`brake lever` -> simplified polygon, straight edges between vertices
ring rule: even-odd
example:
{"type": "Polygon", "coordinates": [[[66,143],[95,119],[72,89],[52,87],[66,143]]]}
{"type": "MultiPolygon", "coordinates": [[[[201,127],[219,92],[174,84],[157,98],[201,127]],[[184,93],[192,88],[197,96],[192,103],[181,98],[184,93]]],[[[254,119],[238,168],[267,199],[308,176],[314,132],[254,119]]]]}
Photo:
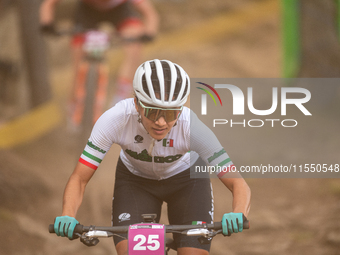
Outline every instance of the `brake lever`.
{"type": "Polygon", "coordinates": [[[80,241],[87,246],[89,246],[89,247],[97,245],[99,243],[99,239],[97,238],[90,238],[88,237],[84,234],[80,236],[80,241]]]}

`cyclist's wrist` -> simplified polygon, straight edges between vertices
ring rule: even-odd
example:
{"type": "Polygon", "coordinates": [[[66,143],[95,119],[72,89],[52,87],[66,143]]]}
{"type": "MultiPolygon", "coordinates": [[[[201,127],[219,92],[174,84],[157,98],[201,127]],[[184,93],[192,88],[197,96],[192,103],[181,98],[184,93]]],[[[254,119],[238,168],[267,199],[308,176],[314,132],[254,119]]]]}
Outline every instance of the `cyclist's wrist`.
{"type": "Polygon", "coordinates": [[[228,214],[231,215],[242,215],[243,217],[244,213],[243,212],[237,211],[231,211],[233,212],[225,213],[224,215],[228,214]]]}
{"type": "Polygon", "coordinates": [[[234,210],[230,213],[240,213],[244,215],[245,217],[246,215],[246,213],[241,210],[234,210]]]}
{"type": "Polygon", "coordinates": [[[247,208],[244,206],[235,206],[235,209],[234,207],[232,212],[235,213],[243,213],[243,215],[248,216],[249,211],[248,208],[247,208]]]}
{"type": "Polygon", "coordinates": [[[76,216],[76,214],[70,211],[63,211],[61,215],[62,216],[66,216],[75,218],[76,216]]]}

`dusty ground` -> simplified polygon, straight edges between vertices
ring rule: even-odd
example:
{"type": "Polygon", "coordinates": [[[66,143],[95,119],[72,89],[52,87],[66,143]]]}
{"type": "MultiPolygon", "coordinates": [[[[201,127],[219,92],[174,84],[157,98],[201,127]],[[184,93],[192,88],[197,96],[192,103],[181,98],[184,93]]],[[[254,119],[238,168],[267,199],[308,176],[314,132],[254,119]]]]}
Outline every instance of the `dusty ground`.
{"type": "MultiPolygon", "coordinates": [[[[73,138],[63,125],[52,132],[31,143],[0,152],[0,227],[0,254],[22,255],[69,254],[115,254],[111,240],[103,240],[94,248],[88,248],[76,241],[72,242],[47,233],[47,226],[60,214],[63,189],[82,149],[76,145],[73,138]]],[[[216,237],[213,242],[212,254],[244,255],[273,254],[284,255],[288,254],[333,255],[340,254],[340,179],[247,179],[252,192],[252,205],[250,213],[251,229],[228,238],[216,237]]],[[[280,41],[280,22],[278,12],[260,21],[248,24],[236,33],[222,35],[212,41],[196,44],[184,51],[168,48],[157,52],[147,51],[145,58],[167,58],[182,65],[192,77],[280,77],[281,46],[280,41]]],[[[109,153],[86,189],[84,202],[78,213],[78,219],[82,224],[110,225],[110,219],[112,191],[114,182],[114,168],[119,150],[115,146],[109,153]]],[[[196,1],[194,6],[193,1],[157,1],[157,7],[163,15],[162,25],[164,29],[159,38],[165,37],[184,24],[191,25],[228,10],[232,14],[253,1],[215,1],[209,1],[203,5],[203,1],[196,1]],[[192,8],[197,11],[191,13],[192,8]]],[[[67,42],[63,39],[59,44],[53,41],[52,58],[52,80],[57,97],[64,101],[71,74],[67,58],[54,59],[57,54],[67,50],[67,42]]],[[[213,179],[216,212],[215,219],[220,219],[223,213],[231,209],[231,196],[218,180],[213,179]]],[[[245,164],[250,161],[242,155],[242,144],[246,145],[241,136],[230,149],[229,154],[234,156],[235,161],[245,164]]],[[[251,158],[271,156],[271,149],[269,141],[252,151],[251,158]]],[[[333,147],[333,154],[324,158],[328,160],[340,154],[337,135],[322,145],[333,147]]],[[[306,153],[312,158],[324,152],[309,147],[304,151],[298,151],[296,157],[304,157],[306,153]]],[[[334,125],[340,124],[333,120],[330,134],[335,133],[334,125]]],[[[162,222],[166,222],[166,215],[162,214],[162,222]]]]}

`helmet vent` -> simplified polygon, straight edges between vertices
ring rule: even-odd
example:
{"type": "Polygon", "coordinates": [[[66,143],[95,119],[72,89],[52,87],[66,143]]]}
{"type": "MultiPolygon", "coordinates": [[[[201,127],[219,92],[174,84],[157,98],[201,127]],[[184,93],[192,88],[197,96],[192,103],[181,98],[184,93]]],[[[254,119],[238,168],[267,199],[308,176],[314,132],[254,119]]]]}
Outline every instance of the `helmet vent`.
{"type": "Polygon", "coordinates": [[[164,86],[165,100],[167,101],[169,100],[168,96],[169,97],[171,86],[171,71],[170,67],[168,63],[164,61],[161,61],[162,66],[163,70],[164,82],[164,86]]]}
{"type": "Polygon", "coordinates": [[[185,89],[183,94],[181,100],[186,96],[189,85],[188,83],[188,79],[186,77],[186,80],[185,89]]]}

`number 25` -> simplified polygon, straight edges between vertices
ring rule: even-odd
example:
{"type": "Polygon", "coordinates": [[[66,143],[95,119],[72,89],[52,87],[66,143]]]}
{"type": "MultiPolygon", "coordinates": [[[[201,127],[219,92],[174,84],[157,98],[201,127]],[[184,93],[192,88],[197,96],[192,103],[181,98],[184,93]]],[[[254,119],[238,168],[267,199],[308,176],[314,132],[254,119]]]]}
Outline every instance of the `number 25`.
{"type": "Polygon", "coordinates": [[[151,245],[143,246],[144,245],[146,241],[146,237],[143,235],[139,234],[134,237],[134,241],[136,241],[141,240],[134,246],[133,250],[146,250],[147,248],[152,251],[158,250],[160,247],[160,242],[157,240],[154,239],[159,239],[159,235],[149,235],[148,238],[147,244],[149,244],[151,245]]]}

